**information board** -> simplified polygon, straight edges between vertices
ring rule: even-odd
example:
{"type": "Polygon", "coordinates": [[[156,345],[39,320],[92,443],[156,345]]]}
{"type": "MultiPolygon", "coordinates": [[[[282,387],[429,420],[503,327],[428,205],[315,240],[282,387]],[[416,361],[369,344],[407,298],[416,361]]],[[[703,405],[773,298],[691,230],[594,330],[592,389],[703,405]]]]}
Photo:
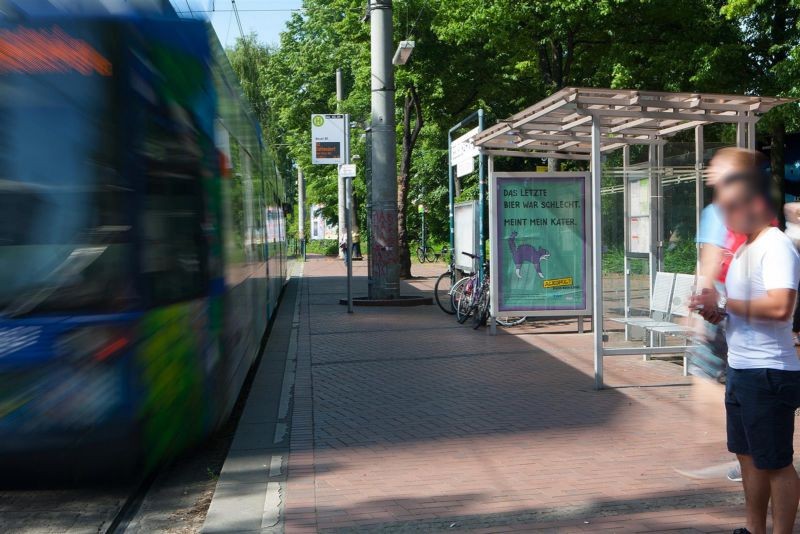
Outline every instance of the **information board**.
{"type": "Polygon", "coordinates": [[[470,258],[461,252],[466,252],[477,256],[479,235],[478,228],[478,206],[477,201],[472,201],[455,204],[454,209],[454,253],[453,260],[456,268],[462,271],[470,273],[474,272],[475,268],[475,262],[470,258]]]}
{"type": "Polygon", "coordinates": [[[628,249],[628,253],[635,253],[646,254],[650,252],[651,236],[650,213],[650,182],[649,178],[643,178],[637,179],[630,179],[628,189],[629,193],[629,214],[628,221],[629,229],[628,234],[629,238],[628,249]]]}
{"type": "Polygon", "coordinates": [[[589,179],[587,173],[494,173],[490,176],[491,302],[493,315],[517,315],[554,317],[591,315],[591,249],[590,245],[591,215],[587,200],[589,196],[589,179]]]}
{"type": "Polygon", "coordinates": [[[312,125],[312,164],[345,164],[344,157],[345,131],[346,127],[345,122],[345,115],[339,114],[314,114],[311,119],[312,125]]]}
{"type": "Polygon", "coordinates": [[[476,127],[451,142],[451,164],[456,166],[456,176],[461,177],[474,172],[475,167],[473,159],[479,155],[479,149],[473,145],[472,140],[480,131],[480,127],[476,127]]]}

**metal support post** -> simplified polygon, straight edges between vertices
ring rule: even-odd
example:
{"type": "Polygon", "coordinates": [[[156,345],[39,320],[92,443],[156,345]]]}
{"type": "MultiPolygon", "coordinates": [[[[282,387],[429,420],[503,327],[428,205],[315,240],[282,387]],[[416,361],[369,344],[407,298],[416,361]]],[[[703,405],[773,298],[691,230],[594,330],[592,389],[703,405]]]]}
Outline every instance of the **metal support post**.
{"type": "Polygon", "coordinates": [[[396,157],[395,106],[394,100],[395,92],[394,74],[392,65],[393,49],[392,42],[393,29],[391,0],[370,0],[371,46],[371,110],[372,152],[371,157],[372,175],[371,262],[372,283],[370,287],[370,299],[393,299],[399,297],[400,285],[398,250],[397,168],[396,157]]]}
{"type": "MultiPolygon", "coordinates": [[[[495,315],[491,313],[489,321],[489,333],[493,336],[497,334],[497,323],[495,315]]],[[[488,173],[491,177],[494,173],[494,157],[489,155],[488,160],[488,173]]],[[[498,273],[490,274],[490,283],[493,276],[498,276],[498,273]]],[[[496,230],[492,229],[493,232],[500,233],[496,230]]],[[[493,306],[494,305],[490,305],[490,311],[493,306]]],[[[483,158],[484,157],[481,153],[480,157],[483,158]]],[[[490,225],[492,224],[490,218],[490,225]]],[[[491,294],[491,288],[490,290],[490,296],[491,294]]],[[[481,248],[483,251],[483,246],[481,248]]]]}
{"type": "MultiPolygon", "coordinates": [[[[352,268],[353,256],[352,215],[353,199],[353,177],[345,177],[345,184],[346,248],[347,274],[347,308],[348,313],[353,313],[352,280],[353,272],[352,268]]],[[[348,165],[351,161],[350,150],[350,119],[349,115],[345,115],[345,161],[348,165]]]]}
{"type": "Polygon", "coordinates": [[[353,245],[352,229],[350,213],[352,208],[353,190],[353,178],[348,176],[345,180],[346,184],[346,207],[348,216],[347,219],[347,237],[346,242],[348,251],[346,255],[347,261],[347,308],[348,313],[353,313],[353,302],[352,285],[353,269],[352,265],[353,259],[353,255],[352,251],[353,245]]]}
{"type": "MultiPolygon", "coordinates": [[[[337,188],[338,194],[338,219],[337,232],[338,242],[336,246],[341,245],[346,225],[346,219],[345,214],[346,210],[345,189],[345,179],[339,175],[337,188]]],[[[344,97],[343,78],[342,68],[337,68],[336,73],[336,86],[337,112],[342,114],[342,109],[344,97]]],[[[344,257],[344,251],[339,247],[339,258],[344,257]]],[[[349,129],[349,122],[345,127],[349,129]]],[[[348,150],[345,147],[345,152],[348,150]]],[[[346,164],[348,162],[345,158],[346,164]]]]}
{"type": "Polygon", "coordinates": [[[649,262],[649,273],[650,281],[649,288],[653,287],[658,269],[658,232],[657,228],[658,210],[658,204],[657,199],[658,193],[657,172],[656,167],[657,163],[656,146],[652,143],[648,148],[649,191],[650,200],[649,204],[650,239],[649,262]]]}
{"type": "MultiPolygon", "coordinates": [[[[623,249],[624,253],[623,262],[624,294],[624,302],[623,311],[626,319],[630,316],[631,298],[630,275],[630,261],[629,257],[630,249],[630,179],[628,172],[630,165],[630,145],[623,146],[623,210],[624,238],[623,249]]],[[[628,341],[630,337],[630,327],[626,323],[625,328],[625,340],[628,341]]]]}
{"type": "Polygon", "coordinates": [[[741,119],[736,125],[736,146],[740,148],[746,148],[747,145],[746,140],[746,122],[741,119]]]}
{"type": "Polygon", "coordinates": [[[753,119],[750,112],[748,112],[747,133],[747,148],[751,150],[756,150],[756,123],[753,119]]]}
{"type": "Polygon", "coordinates": [[[665,215],[664,202],[664,190],[663,186],[664,166],[664,142],[659,142],[656,149],[657,159],[657,171],[655,175],[657,179],[657,196],[656,200],[657,214],[656,226],[657,232],[657,243],[658,263],[657,261],[658,270],[664,271],[664,254],[665,248],[664,244],[665,234],[664,213],[665,215]]]}
{"type": "MultiPolygon", "coordinates": [[[[486,255],[485,217],[486,209],[486,188],[487,188],[484,164],[484,156],[479,153],[478,158],[479,167],[478,171],[479,187],[479,242],[478,259],[479,263],[478,268],[478,283],[482,283],[485,275],[484,270],[484,266],[486,255]]],[[[484,126],[484,112],[482,108],[477,111],[479,130],[483,132],[484,126]]]]}
{"type": "Polygon", "coordinates": [[[454,231],[454,187],[455,189],[454,174],[452,164],[452,129],[448,134],[448,204],[449,234],[450,266],[451,271],[453,271],[455,267],[455,253],[454,248],[455,244],[454,231]]]}
{"type": "Polygon", "coordinates": [[[592,274],[593,286],[593,313],[592,324],[593,328],[595,388],[600,389],[604,388],[603,375],[603,292],[602,263],[602,242],[601,219],[602,214],[601,191],[602,186],[601,151],[601,139],[600,118],[592,115],[591,130],[591,158],[592,220],[592,239],[593,249],[592,262],[593,270],[592,274]]]}
{"type": "Polygon", "coordinates": [[[297,170],[298,190],[298,238],[300,241],[302,261],[306,262],[306,247],[305,224],[306,213],[305,208],[305,183],[304,174],[301,168],[299,166],[297,170]]]}
{"type": "MultiPolygon", "coordinates": [[[[704,132],[702,124],[695,127],[695,168],[696,182],[695,187],[696,203],[696,236],[700,231],[700,225],[702,213],[705,204],[704,195],[703,166],[704,168],[704,132]]],[[[697,263],[696,272],[699,272],[700,248],[699,242],[697,245],[697,263]]]]}
{"type": "MultiPolygon", "coordinates": [[[[451,262],[451,268],[454,268],[455,260],[454,252],[455,243],[454,214],[455,192],[455,174],[453,170],[452,153],[452,148],[453,134],[464,127],[477,119],[480,131],[483,131],[485,122],[483,108],[472,113],[455,125],[450,128],[448,132],[448,189],[450,238],[451,262]]],[[[479,183],[482,183],[485,192],[486,178],[484,168],[485,156],[479,154],[479,183]]],[[[479,241],[478,254],[485,258],[485,245],[486,239],[483,235],[479,241]]]]}

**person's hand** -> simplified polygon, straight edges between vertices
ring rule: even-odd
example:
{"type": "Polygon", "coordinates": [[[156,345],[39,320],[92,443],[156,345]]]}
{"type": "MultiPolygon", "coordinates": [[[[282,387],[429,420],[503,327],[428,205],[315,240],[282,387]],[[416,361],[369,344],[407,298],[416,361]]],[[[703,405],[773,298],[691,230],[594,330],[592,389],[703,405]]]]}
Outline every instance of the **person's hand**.
{"type": "Polygon", "coordinates": [[[800,224],[800,202],[792,202],[784,204],[784,211],[785,217],[787,222],[795,224],[800,224]]]}
{"type": "Polygon", "coordinates": [[[719,300],[719,296],[715,288],[703,288],[699,293],[695,293],[691,296],[689,305],[690,309],[698,311],[706,309],[716,308],[719,300]]]}
{"type": "Polygon", "coordinates": [[[718,307],[719,295],[715,289],[705,288],[698,294],[692,295],[689,305],[689,308],[697,312],[707,321],[712,324],[718,324],[724,319],[725,315],[723,311],[718,307]]]}
{"type": "Polygon", "coordinates": [[[715,306],[712,308],[706,308],[697,310],[700,315],[708,322],[714,325],[720,324],[725,317],[724,311],[715,306]]]}

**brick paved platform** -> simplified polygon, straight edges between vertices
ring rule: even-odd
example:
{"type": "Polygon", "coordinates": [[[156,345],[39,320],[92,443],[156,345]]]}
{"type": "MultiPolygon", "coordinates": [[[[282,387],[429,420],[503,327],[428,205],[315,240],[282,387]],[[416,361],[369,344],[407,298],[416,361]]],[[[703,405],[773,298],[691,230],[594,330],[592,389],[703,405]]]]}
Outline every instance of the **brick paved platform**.
{"type": "MultiPolygon", "coordinates": [[[[338,302],[345,292],[345,268],[339,260],[316,258],[306,263],[297,301],[295,369],[290,423],[283,458],[289,469],[281,474],[280,507],[279,524],[287,532],[420,532],[457,531],[502,532],[728,532],[743,523],[741,486],[724,480],[693,481],[674,472],[731,460],[724,450],[724,423],[721,403],[717,425],[700,433],[691,421],[691,389],[678,364],[629,357],[606,360],[606,391],[593,391],[591,334],[577,334],[572,320],[501,330],[496,337],[461,325],[434,306],[414,308],[357,308],[352,316],[338,302]]],[[[427,276],[403,285],[404,294],[428,293],[444,265],[432,266],[415,266],[415,273],[427,276]]],[[[356,265],[356,295],[366,294],[366,262],[356,265]]]]}

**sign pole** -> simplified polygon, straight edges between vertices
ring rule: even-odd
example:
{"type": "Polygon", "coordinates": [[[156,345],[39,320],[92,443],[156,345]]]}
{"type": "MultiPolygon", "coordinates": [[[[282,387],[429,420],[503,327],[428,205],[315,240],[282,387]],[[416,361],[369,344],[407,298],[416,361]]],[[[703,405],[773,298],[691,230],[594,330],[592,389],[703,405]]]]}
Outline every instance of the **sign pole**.
{"type": "MultiPolygon", "coordinates": [[[[497,330],[496,313],[490,313],[489,333],[493,336],[497,334],[497,330]]],[[[490,309],[496,306],[497,292],[493,289],[497,287],[497,284],[492,284],[489,289],[490,293],[490,309]]],[[[488,162],[488,170],[490,183],[494,183],[493,177],[494,175],[494,157],[489,155],[488,162]]],[[[496,224],[491,214],[489,218],[489,229],[490,235],[495,235],[496,229],[495,230],[496,224]]],[[[493,239],[492,243],[493,257],[497,250],[496,243],[497,239],[493,239]]],[[[482,253],[484,249],[484,241],[481,241],[480,248],[482,253]]],[[[494,212],[493,209],[490,205],[490,214],[494,212]]],[[[482,162],[484,156],[481,153],[480,157],[482,162]]],[[[481,229],[481,235],[483,235],[482,228],[481,229]]]]}
{"type": "Polygon", "coordinates": [[[448,184],[449,188],[448,195],[449,229],[450,270],[453,276],[451,282],[455,283],[455,245],[454,222],[454,205],[455,201],[454,190],[454,176],[452,164],[452,128],[448,133],[448,184]]]}
{"type": "MultiPolygon", "coordinates": [[[[484,156],[479,153],[478,156],[479,168],[478,172],[479,186],[479,223],[478,280],[480,285],[483,281],[485,276],[484,269],[484,263],[486,255],[485,246],[486,241],[484,227],[485,227],[486,197],[486,182],[484,162],[484,156]]],[[[484,127],[484,112],[482,108],[477,111],[479,132],[483,131],[484,127]]]]}
{"type": "MultiPolygon", "coordinates": [[[[457,262],[455,255],[455,174],[453,168],[455,162],[460,167],[463,163],[463,150],[459,150],[457,161],[453,162],[453,134],[477,119],[479,124],[473,133],[477,134],[484,129],[484,111],[480,109],[472,113],[449,129],[448,134],[448,179],[449,193],[448,197],[449,203],[450,245],[451,258],[450,265],[451,270],[454,274],[457,262]]],[[[485,183],[484,162],[483,157],[478,154],[479,160],[479,183],[480,195],[484,194],[485,183]]],[[[481,258],[485,257],[484,249],[485,239],[479,241],[480,246],[476,252],[481,258]]],[[[463,137],[455,140],[458,146],[463,149],[462,143],[458,143],[463,137]]],[[[467,167],[466,173],[472,172],[473,168],[467,167]]],[[[483,236],[483,227],[481,222],[480,232],[483,236]]],[[[479,218],[482,222],[483,207],[479,218]]],[[[479,274],[482,270],[482,265],[479,265],[479,274]]]]}
{"type": "Polygon", "coordinates": [[[298,230],[298,237],[300,241],[302,262],[306,262],[306,246],[305,223],[306,214],[305,199],[305,181],[302,168],[298,166],[297,168],[298,180],[298,217],[299,221],[298,230]]]}
{"type": "MultiPolygon", "coordinates": [[[[340,172],[340,181],[342,174],[345,174],[345,213],[346,235],[346,251],[345,256],[347,264],[347,313],[353,313],[352,282],[353,241],[352,230],[353,185],[353,177],[350,176],[351,172],[343,173],[340,172]]],[[[349,171],[350,163],[350,119],[349,114],[345,114],[345,148],[344,155],[349,171]]]]}
{"type": "MultiPolygon", "coordinates": [[[[338,208],[338,219],[337,232],[338,244],[341,244],[346,223],[346,204],[345,179],[339,176],[337,188],[338,208]]],[[[344,98],[343,79],[342,68],[336,68],[336,85],[337,113],[342,113],[343,102],[344,98]]],[[[350,163],[347,158],[348,146],[347,142],[348,138],[347,131],[348,125],[345,125],[345,134],[344,159],[344,163],[350,163]]],[[[341,248],[339,247],[340,257],[343,257],[341,248]]]]}

